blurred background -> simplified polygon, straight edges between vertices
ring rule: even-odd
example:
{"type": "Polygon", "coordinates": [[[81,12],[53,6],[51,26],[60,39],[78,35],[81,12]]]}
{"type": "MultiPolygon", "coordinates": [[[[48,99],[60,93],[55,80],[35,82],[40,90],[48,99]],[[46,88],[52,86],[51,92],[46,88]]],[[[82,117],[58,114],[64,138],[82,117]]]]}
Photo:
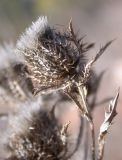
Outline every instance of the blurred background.
{"type": "MultiPolygon", "coordinates": [[[[67,28],[71,16],[73,20],[73,24],[75,29],[81,36],[86,35],[85,41],[97,43],[95,47],[88,56],[89,60],[95,54],[96,54],[100,47],[110,40],[115,39],[113,43],[95,65],[94,68],[97,74],[104,70],[106,71],[101,83],[97,100],[99,102],[105,98],[114,96],[116,94],[118,87],[122,88],[122,0],[0,0],[0,40],[1,46],[5,42],[12,42],[16,43],[16,41],[19,37],[29,25],[39,17],[39,16],[44,15],[48,16],[49,21],[51,25],[59,29],[67,28]]],[[[106,144],[105,151],[105,160],[122,160],[122,135],[122,96],[120,92],[120,96],[117,111],[118,115],[114,121],[114,123],[109,131],[106,144]]],[[[76,108],[71,103],[65,113],[60,116],[63,122],[71,121],[70,131],[74,133],[78,130],[79,124],[78,114],[76,108]]],[[[104,118],[104,108],[108,106],[107,102],[106,104],[95,107],[94,114],[94,119],[96,130],[96,138],[99,132],[99,127],[102,122],[104,118]]],[[[1,131],[5,129],[4,120],[0,119],[0,127],[1,131]]],[[[5,107],[0,109],[0,113],[6,113],[6,111],[10,111],[5,107]]],[[[80,150],[79,154],[75,155],[77,160],[81,159],[80,150]]]]}

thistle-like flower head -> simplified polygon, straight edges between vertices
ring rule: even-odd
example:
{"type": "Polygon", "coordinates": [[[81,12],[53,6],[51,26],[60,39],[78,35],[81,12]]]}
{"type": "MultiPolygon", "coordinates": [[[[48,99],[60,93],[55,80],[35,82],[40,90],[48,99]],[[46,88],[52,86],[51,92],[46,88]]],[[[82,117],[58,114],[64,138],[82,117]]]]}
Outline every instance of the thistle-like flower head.
{"type": "Polygon", "coordinates": [[[10,117],[9,122],[8,135],[6,136],[5,145],[10,154],[9,158],[6,160],[45,160],[43,159],[50,160],[55,160],[65,159],[68,153],[68,147],[67,126],[65,126],[59,125],[59,123],[56,117],[55,118],[54,108],[50,111],[45,111],[40,104],[40,100],[36,100],[31,102],[32,101],[27,102],[23,105],[21,110],[15,115],[10,117]]]}
{"type": "Polygon", "coordinates": [[[34,84],[35,90],[35,92],[44,91],[48,89],[52,89],[50,90],[61,88],[65,88],[71,81],[75,80],[79,81],[79,77],[83,76],[83,71],[85,63],[85,61],[83,53],[93,46],[93,44],[88,45],[86,44],[81,43],[79,39],[77,41],[73,32],[73,31],[66,33],[62,33],[57,31],[49,26],[48,22],[46,17],[40,17],[36,22],[32,24],[32,26],[28,29],[26,31],[20,39],[17,44],[17,52],[24,54],[26,62],[30,71],[30,76],[34,84]]]}
{"type": "Polygon", "coordinates": [[[35,93],[41,92],[42,93],[46,93],[54,91],[61,89],[71,97],[76,103],[84,114],[85,115],[90,118],[89,115],[86,103],[86,98],[87,92],[85,87],[88,82],[92,69],[91,71],[92,66],[96,60],[100,57],[105,50],[111,43],[112,41],[108,42],[105,46],[103,46],[95,57],[89,62],[86,61],[84,57],[84,53],[88,51],[94,46],[94,43],[88,44],[83,42],[83,38],[78,38],[73,29],[72,22],[70,20],[68,32],[62,33],[51,27],[49,25],[46,17],[40,17],[36,22],[32,24],[32,26],[28,29],[26,31],[20,39],[17,44],[17,48],[16,52],[24,55],[26,63],[28,67],[29,71],[29,76],[32,81],[34,88],[35,93]]]}

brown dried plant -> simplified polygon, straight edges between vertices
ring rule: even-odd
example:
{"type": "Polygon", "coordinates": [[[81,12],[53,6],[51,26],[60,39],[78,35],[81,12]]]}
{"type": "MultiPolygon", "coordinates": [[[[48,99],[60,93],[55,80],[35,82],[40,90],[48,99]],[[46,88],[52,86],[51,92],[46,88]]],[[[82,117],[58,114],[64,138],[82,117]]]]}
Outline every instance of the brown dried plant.
{"type": "MultiPolygon", "coordinates": [[[[13,127],[10,134],[7,138],[7,145],[12,154],[8,160],[32,160],[36,159],[41,160],[48,160],[70,159],[79,146],[79,142],[72,153],[68,152],[67,126],[65,127],[59,127],[55,116],[52,112],[48,113],[40,109],[44,105],[40,103],[35,102],[44,96],[55,93],[60,95],[66,95],[76,103],[83,121],[84,117],[88,121],[91,133],[91,150],[92,154],[91,159],[96,160],[95,145],[95,138],[93,118],[91,112],[95,105],[96,97],[102,75],[95,78],[95,74],[92,67],[112,42],[111,40],[103,46],[92,60],[88,61],[86,57],[86,52],[89,52],[94,45],[94,43],[87,44],[83,42],[83,37],[79,38],[75,33],[73,28],[72,21],[70,21],[66,32],[60,32],[50,26],[49,25],[46,17],[41,17],[27,29],[17,42],[16,48],[12,49],[12,53],[18,57],[21,56],[21,58],[18,58],[11,63],[10,59],[8,65],[0,69],[0,86],[4,92],[3,96],[5,95],[9,95],[9,101],[16,99],[19,106],[23,106],[25,107],[20,107],[22,111],[17,113],[10,118],[10,121],[13,127]],[[89,105],[88,101],[88,96],[94,94],[93,100],[89,105]],[[7,72],[8,74],[4,76],[3,72],[7,72]],[[17,119],[17,123],[12,123],[17,119]],[[97,84],[92,83],[93,81],[97,84]]],[[[104,133],[100,131],[99,140],[99,160],[102,160],[104,147],[104,133]]],[[[109,116],[105,122],[110,124],[114,116],[111,116],[116,107],[117,103],[118,95],[117,95],[110,107],[109,116]]],[[[84,129],[82,125],[80,131],[84,129]]],[[[80,136],[82,134],[79,134],[78,141],[80,136]]]]}

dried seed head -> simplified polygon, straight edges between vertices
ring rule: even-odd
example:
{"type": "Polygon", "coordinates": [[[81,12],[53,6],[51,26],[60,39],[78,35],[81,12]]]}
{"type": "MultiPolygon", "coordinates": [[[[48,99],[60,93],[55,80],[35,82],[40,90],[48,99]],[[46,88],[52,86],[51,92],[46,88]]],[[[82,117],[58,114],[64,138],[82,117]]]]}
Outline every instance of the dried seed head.
{"type": "Polygon", "coordinates": [[[48,23],[46,17],[40,17],[36,22],[32,24],[32,26],[28,29],[26,31],[20,39],[17,44],[17,48],[16,52],[24,55],[30,72],[30,76],[33,82],[35,90],[35,92],[44,91],[48,89],[52,89],[50,90],[66,87],[71,82],[74,80],[78,81],[81,76],[83,75],[83,71],[85,63],[84,57],[83,53],[85,52],[92,47],[93,47],[93,43],[89,45],[81,43],[79,39],[76,44],[74,41],[74,36],[70,33],[62,33],[58,32],[54,29],[51,28],[48,23]],[[78,46],[76,46],[78,44],[80,48],[80,52],[78,46]]]}
{"type": "Polygon", "coordinates": [[[7,148],[11,153],[9,160],[24,160],[22,159],[31,160],[40,160],[44,159],[49,160],[54,160],[65,159],[66,156],[68,152],[67,143],[68,143],[67,132],[62,132],[62,130],[63,126],[59,125],[59,124],[55,116],[54,112],[48,112],[41,109],[40,110],[40,106],[38,102],[29,102],[28,105],[30,106],[24,106],[19,114],[15,115],[15,117],[12,117],[10,125],[11,127],[8,132],[7,148]]]}
{"type": "Polygon", "coordinates": [[[21,56],[15,54],[14,49],[14,47],[10,45],[5,45],[5,46],[0,48],[1,59],[0,60],[0,105],[2,102],[2,98],[4,103],[6,98],[6,102],[8,101],[12,102],[13,100],[14,102],[17,101],[18,103],[18,100],[22,101],[26,100],[26,98],[31,96],[31,92],[32,84],[30,80],[26,75],[28,71],[27,72],[27,68],[24,63],[23,57],[19,57],[21,56]]]}
{"type": "Polygon", "coordinates": [[[40,17],[30,28],[26,30],[25,34],[21,37],[17,44],[16,52],[19,54],[23,54],[25,58],[29,71],[29,76],[33,83],[34,89],[35,94],[39,92],[46,94],[50,92],[62,89],[69,97],[73,99],[84,115],[90,120],[91,118],[88,108],[86,99],[87,95],[86,86],[89,82],[89,78],[92,72],[92,65],[96,62],[106,49],[113,41],[108,42],[105,46],[103,46],[95,57],[89,62],[86,61],[84,57],[84,53],[88,51],[95,45],[92,44],[83,43],[82,38],[78,39],[73,29],[72,22],[70,20],[69,26],[69,30],[65,33],[61,33],[50,27],[45,17],[40,17]]]}

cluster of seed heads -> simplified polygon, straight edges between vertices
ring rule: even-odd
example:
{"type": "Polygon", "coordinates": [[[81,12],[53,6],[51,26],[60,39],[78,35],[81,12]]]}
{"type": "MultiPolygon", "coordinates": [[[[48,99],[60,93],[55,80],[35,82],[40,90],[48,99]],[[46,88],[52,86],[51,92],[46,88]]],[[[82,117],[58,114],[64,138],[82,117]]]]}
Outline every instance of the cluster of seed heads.
{"type": "Polygon", "coordinates": [[[41,160],[53,160],[66,159],[68,151],[67,144],[68,143],[67,136],[67,131],[65,128],[62,132],[62,125],[60,128],[55,117],[54,113],[47,113],[39,109],[37,112],[37,110],[42,104],[33,105],[34,101],[40,98],[40,94],[48,95],[50,93],[57,91],[62,91],[75,101],[81,112],[92,123],[92,119],[87,106],[86,98],[90,91],[85,89],[91,86],[91,76],[93,72],[91,68],[93,64],[102,54],[105,50],[111,43],[111,41],[107,43],[104,47],[102,47],[94,59],[89,62],[88,63],[86,58],[85,53],[89,51],[94,45],[93,43],[89,44],[83,42],[83,38],[78,38],[73,29],[72,23],[70,20],[69,27],[66,32],[60,32],[50,26],[49,25],[46,17],[41,17],[27,29],[17,42],[15,49],[5,51],[9,57],[7,62],[5,66],[1,68],[0,73],[0,93],[4,97],[8,96],[10,101],[15,101],[12,99],[17,99],[17,103],[19,100],[19,106],[24,106],[26,107],[21,107],[23,111],[16,114],[12,119],[12,127],[11,132],[7,139],[7,146],[12,155],[7,159],[12,160],[32,160],[36,159],[41,160]],[[11,62],[10,55],[16,55],[11,62]],[[31,104],[33,110],[29,109],[31,104]],[[13,123],[14,120],[15,122],[18,117],[17,123],[13,123]],[[6,71],[6,75],[2,74],[6,71]]]}

